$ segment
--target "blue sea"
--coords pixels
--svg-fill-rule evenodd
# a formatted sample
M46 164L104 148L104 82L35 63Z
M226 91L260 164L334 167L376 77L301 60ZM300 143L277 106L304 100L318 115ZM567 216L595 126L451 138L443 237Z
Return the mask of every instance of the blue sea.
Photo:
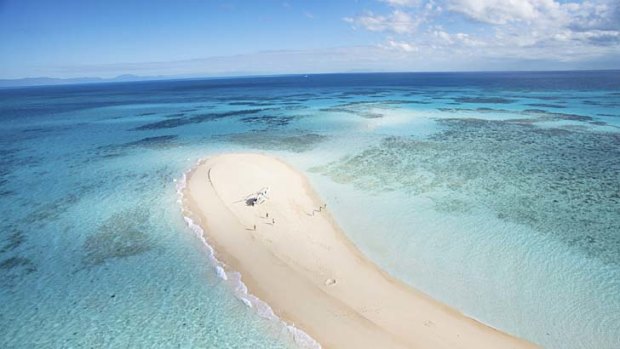
M246 305L238 296L240 284L219 278L210 248L184 222L177 191L185 173L201 158L224 152L262 152L282 158L307 175L351 240L372 260L399 279L478 320L551 349L620 349L620 71L574 72L340 74L196 80L160 81L0 89L0 348L295 348L301 346L287 326Z

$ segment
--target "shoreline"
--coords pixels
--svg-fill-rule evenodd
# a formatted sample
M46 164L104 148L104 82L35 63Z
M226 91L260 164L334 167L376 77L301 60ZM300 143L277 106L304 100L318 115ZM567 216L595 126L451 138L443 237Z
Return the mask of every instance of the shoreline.
M468 317L394 278L366 258L345 235L326 209L320 208L323 204L303 174L277 159L265 155L236 153L216 156L200 162L188 172L184 187L179 188L184 212L189 212L188 225L196 224L201 230L194 229L214 250L214 259L224 266L226 271L241 273L249 297L254 297L266 304L270 311L288 325L299 329L326 348L537 348L533 344L502 332ZM269 199L263 204L247 207L241 198L263 187L270 187Z

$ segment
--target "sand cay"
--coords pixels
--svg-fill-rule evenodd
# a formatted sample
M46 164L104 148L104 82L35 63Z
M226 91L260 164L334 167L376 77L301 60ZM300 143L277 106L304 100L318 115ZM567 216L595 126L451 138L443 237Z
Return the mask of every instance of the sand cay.
M205 230L209 242L215 249L217 258L224 263L227 269L240 272L250 292L270 305L277 316L303 330L315 339L325 348L422 348L427 349L454 348L536 348L533 344L499 331L467 317L388 275L364 256L337 226L328 209L318 209L324 204L313 191L305 177L286 164L274 158L256 154L225 154L206 160L189 174L184 194L185 211ZM260 205L248 206L243 197L269 186L268 199Z

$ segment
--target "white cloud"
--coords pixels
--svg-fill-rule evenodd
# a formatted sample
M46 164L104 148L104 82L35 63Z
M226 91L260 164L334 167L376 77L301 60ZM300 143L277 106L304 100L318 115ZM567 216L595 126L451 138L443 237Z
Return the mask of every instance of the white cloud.
M591 30L587 31L574 32L566 31L563 33L556 34L554 38L558 41L569 41L573 40L582 42L594 45L599 45L606 46L612 44L620 44L620 32L611 30Z
M480 62L510 60L532 61L585 62L589 60L609 61L620 60L620 0L586 0L579 2L563 2L556 0L424 0L417 1L398 0L379 0L393 7L388 14L370 13L347 20L354 25L371 31L388 33L385 41L376 45L381 49L415 57L453 57L476 59ZM471 20L457 26L453 23L459 23L459 18Z
M535 21L543 16L553 15L560 5L553 0L449 0L447 6L450 11L461 13L474 20L490 24L504 24L522 21L527 22Z
M561 8L569 19L568 24L571 28L577 30L581 29L585 30L590 29L609 30L613 29L620 30L620 1L616 0L608 0L606 1L585 1L582 3L569 3L563 4Z
M396 7L416 7L420 5L421 1L422 0L379 0L382 2L386 3L391 6Z
M408 42L403 41L399 41L391 39L388 39L384 44L380 44L379 47L386 49L396 50L397 51L410 52L414 52L418 50L418 48L412 44Z
M538 25L546 25L554 27L565 26L575 28L608 29L615 24L616 30L620 25L620 0L588 0L580 2L570 2L566 3L553 0L447 0L447 9L453 12L462 14L471 19L480 22L495 25L517 24Z
M431 30L431 34L444 45L449 45L463 47L479 47L488 45L484 41L477 39L473 37L469 34L460 32L453 34L451 34L440 29L436 29L432 31Z
M421 23L421 18L415 18L406 12L399 10L393 10L391 14L386 16L379 15L369 12L364 15L352 18L350 17L345 18L344 20L356 26L360 26L368 30L377 32L388 31L400 34L413 33Z
M418 28L428 22L434 16L442 12L442 8L436 4L434 0L420 1L398 0L389 0L388 2L393 5L400 4L399 6L415 6L415 8L395 8L387 15L376 14L372 12L368 12L361 16L344 18L345 21L352 24L356 27L360 26L368 30L378 32L390 32L398 34L412 34L417 32Z

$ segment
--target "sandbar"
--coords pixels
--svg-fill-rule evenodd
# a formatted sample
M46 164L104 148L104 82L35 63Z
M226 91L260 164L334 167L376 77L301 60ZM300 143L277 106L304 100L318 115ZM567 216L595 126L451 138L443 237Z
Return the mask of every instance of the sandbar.
M324 203L313 190L305 176L282 161L268 155L232 153L215 156L203 161L188 174L183 196L184 211L205 231L207 241L214 248L217 259L223 263L226 270L239 272L250 293L270 305L276 315L286 322L304 331L326 348L391 348L452 349L463 348L480 349L537 348L534 344L503 332L470 318L389 275L362 254L339 227ZM269 188L267 199L263 203L252 206L247 204L245 198L265 187Z

